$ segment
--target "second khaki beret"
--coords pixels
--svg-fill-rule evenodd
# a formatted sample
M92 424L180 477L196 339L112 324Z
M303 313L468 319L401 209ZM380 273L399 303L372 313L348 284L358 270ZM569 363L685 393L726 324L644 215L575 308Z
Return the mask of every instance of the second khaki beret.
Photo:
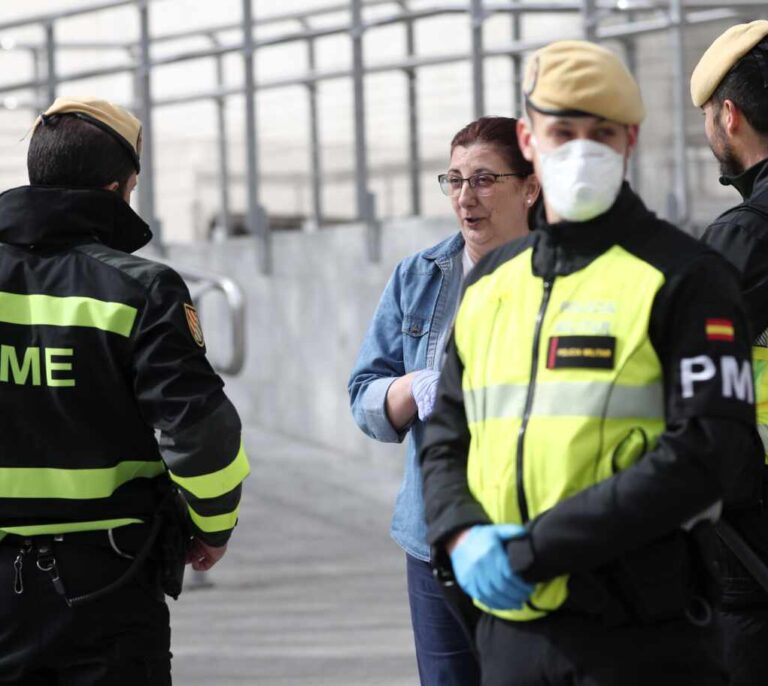
M692 75L690 87L693 104L697 107L703 106L712 96L717 88L728 73L736 64L742 58L768 35L768 20L758 20L750 23L736 25L729 28L712 43L701 58Z
M105 100L89 97L58 97L54 102L36 121L33 128L37 127L45 122L48 117L58 114L73 114L97 126L111 135L122 144L133 160L136 171L140 171L140 160L142 137L142 126L141 121L125 109Z
M527 64L524 91L528 102L534 109L547 114L587 114L628 125L639 124L644 119L645 110L639 88L633 76L616 55L608 49L587 41L559 41L545 46L534 53Z

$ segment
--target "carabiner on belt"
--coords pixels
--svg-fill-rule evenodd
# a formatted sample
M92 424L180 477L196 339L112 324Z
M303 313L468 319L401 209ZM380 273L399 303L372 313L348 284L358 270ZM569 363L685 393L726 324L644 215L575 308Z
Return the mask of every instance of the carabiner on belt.
M56 559L51 544L42 544L37 547L37 556L36 565L39 570L47 573L50 577L55 589L64 599L70 605L63 582L59 575Z

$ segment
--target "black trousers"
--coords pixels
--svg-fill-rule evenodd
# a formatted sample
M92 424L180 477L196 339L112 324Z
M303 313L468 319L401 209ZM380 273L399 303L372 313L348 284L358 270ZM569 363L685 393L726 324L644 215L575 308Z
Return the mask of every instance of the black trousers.
M557 614L530 622L508 622L484 613L477 628L477 646L481 656L482 686L725 686L728 682L721 655L722 650L719 629L714 622L704 629L696 627L684 619L647 626L606 627L598 620L585 615Z
M14 565L20 553L19 546L1 542L0 547L0 684L14 684L26 686L163 686L171 685L170 666L170 630L168 609L151 564L147 566L128 584L101 599L73 608L68 607L60 594L55 590L49 574L38 569L35 551L22 556L20 580ZM58 569L70 597L87 593L105 586L118 577L130 563L107 547L63 542L54 545ZM20 581L24 592L17 593Z
M768 606L759 606L725 609L720 612L721 623L723 627L726 662L731 676L730 686L763 686L768 683Z
M731 686L762 686L768 683L768 595L725 544L720 542L717 551L718 567L723 595L723 606L719 614L723 631L726 664L731 676ZM766 514L762 512L756 513L739 513L739 519L732 513L732 525L736 526L763 560L768 559L764 545L760 546L768 526Z

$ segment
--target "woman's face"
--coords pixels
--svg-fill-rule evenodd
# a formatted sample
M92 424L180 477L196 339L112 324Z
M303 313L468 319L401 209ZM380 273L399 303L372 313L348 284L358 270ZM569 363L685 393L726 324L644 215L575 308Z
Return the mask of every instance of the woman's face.
M485 189L471 188L469 182L463 182L460 191L450 196L453 209L457 217L471 258L476 261L496 247L528 233L527 212L539 194L539 186L535 176L524 177L502 177ZM503 174L519 171L510 167L493 144L478 142L465 147L456 146L451 155L449 175L466 178L479 174Z

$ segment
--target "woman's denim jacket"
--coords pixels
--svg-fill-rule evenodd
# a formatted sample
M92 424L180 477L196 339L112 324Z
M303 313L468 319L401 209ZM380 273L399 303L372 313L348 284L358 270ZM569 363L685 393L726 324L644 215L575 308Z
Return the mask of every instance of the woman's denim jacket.
M442 360L442 349L447 341L447 331L451 327L460 293L462 271L460 254L464 246L463 236L459 233L430 248L407 258L398 264L383 293L364 340L348 385L354 419L366 434L382 442L400 442L410 433L403 481L397 497L391 528L391 536L408 554L423 560L429 560L418 453L423 439L424 424L417 419L398 433L391 424L385 411L385 400L388 388L397 378L412 371L428 368L438 370Z

